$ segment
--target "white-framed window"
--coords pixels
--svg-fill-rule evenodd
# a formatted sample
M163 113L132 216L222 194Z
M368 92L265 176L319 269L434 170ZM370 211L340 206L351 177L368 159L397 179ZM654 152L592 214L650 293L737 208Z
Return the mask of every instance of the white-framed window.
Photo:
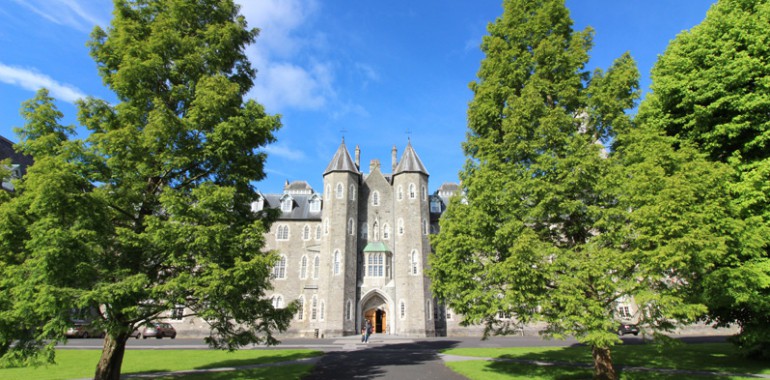
M402 185L398 185L397 190L397 200L399 200L399 201L403 199L403 187Z
M304 254L301 259L300 268L300 279L306 279L307 277L308 263L308 257Z
M341 255L339 250L335 250L334 254L333 255L333 274L335 275L339 275L340 273L341 259Z
M385 253L381 252L370 252L367 258L367 276L372 277L383 277L385 274Z
M410 259L410 274L413 275L417 275L419 271L419 255L416 249L411 250Z
M348 222L347 229L349 231L347 231L349 235L355 235L355 226L353 218L350 218Z
M399 235L403 235L405 231L403 218L402 220L400 217L397 222L397 227L398 233Z
M618 307L618 313L621 318L630 318L633 316L631 315L629 306L623 305Z
M422 200L427 200L427 191L426 186L422 185L421 188Z
M318 303L317 296L315 295L313 295L311 302L311 320L316 320L317 318L317 309Z
M372 192L371 200L372 206L379 206L380 202L380 197L379 192L375 190L376 191Z
M383 239L386 240L390 239L390 227L388 223L385 223L383 227Z
M271 297L272 305L275 309L283 308L284 307L282 294L281 296L277 294Z
M251 211L253 212L257 212L263 210L264 206L264 199L260 196L257 200L251 203Z
M399 312L400 314L400 319L405 319L406 315L406 308L405 303L402 299L400 302Z
M315 255L313 265L313 279L317 279L319 278L320 266L320 257L319 255Z
M356 192L355 185L351 184L349 187L349 199L351 200L355 200L356 194Z
M368 224L366 223L362 223L360 228L361 234L361 238L363 239L367 239L368 237Z
M346 309L345 307L346 312L345 319L349 321L352 320L353 313L352 302L349 298L346 302Z
M278 225L276 233L276 240L282 240L280 241L288 240L289 238L289 226L287 225Z
M297 320L304 320L304 300L305 302L304 296L300 296L298 299L298 305L296 317Z
M423 219L422 222L422 231L423 235L428 235L428 221L425 219Z
M327 183L325 192L324 197L327 200L329 200L331 195L331 185Z
M324 321L325 317L325 303L322 299L320 302L320 308L319 319L320 321Z
M318 224L316 228L315 240L320 240L322 235L322 229L321 224Z
M285 255L280 255L280 257L273 269L273 278L278 279L285 279L286 277L286 273L287 259Z
M409 198L412 199L416 199L416 185L415 187L414 183L411 183L410 182L408 192L409 190Z
M316 213L321 211L321 200L316 198L317 199L312 199L309 203L309 211L313 213Z
M375 221L372 228L373 238L374 241L378 241L379 239L379 225L378 221Z
M284 212L291 212L293 207L293 202L292 198L288 197L287 197L281 201L281 210Z
M428 319L429 320L431 320L433 315L432 308L432 301L430 300L428 301L426 301L426 311Z
M343 199L344 197L344 187L342 183L341 182L336 185L335 195L337 199Z
M310 227L309 225L305 225L303 228L303 232L302 237L304 241L310 240Z

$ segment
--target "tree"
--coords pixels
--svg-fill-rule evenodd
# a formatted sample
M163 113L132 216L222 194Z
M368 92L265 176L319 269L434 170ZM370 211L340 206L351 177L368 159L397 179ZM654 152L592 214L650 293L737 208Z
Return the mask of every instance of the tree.
M735 341L750 353L770 356L770 260L768 256L770 216L770 188L766 179L770 173L770 155L767 150L770 121L767 116L770 111L770 43L766 26L770 20L770 1L719 0L709 11L703 22L689 31L682 32L672 41L652 71L652 92L645 101L639 115L641 121L703 152L711 161L729 164L735 171L724 179L730 182L729 190L737 216L744 224L731 243L729 254L721 256L708 276L702 279L702 301L709 306L710 319L721 327L736 323L742 328Z
M464 317L463 323L486 324L486 333L507 333L510 326L497 319L498 314L514 316L518 322L547 321L546 335L556 337L573 336L593 349L595 379L615 379L610 347L621 342L616 335L615 306L618 299L634 295L640 286L635 256L622 249L619 236L625 229L626 211L619 205L611 174L612 162L601 144L614 138L615 129L628 130L631 122L625 113L638 97L638 71L628 53L617 59L606 73L598 69L592 76L584 71L592 41L592 31L573 32L570 16L562 0L505 0L502 17L489 25L481 47L486 56L478 73L478 81L470 84L475 96L468 108L469 133L463 148L469 160L460 175L465 195L451 204L441 221L441 232L431 240L436 253L430 260L434 292Z
M250 204L257 198L251 182L264 178L265 153L259 149L274 140L273 132L281 126L279 117L266 114L262 106L252 100L243 101L255 74L243 49L256 38L257 29L249 29L232 1L186 1L116 0L112 24L106 31L96 27L89 45L105 84L117 94L118 104L90 98L79 102L79 122L91 132L85 140L71 140L71 129L58 124L59 115L45 91L24 106L27 123L20 131L20 149L36 159L12 199L0 205L2 291L0 296L3 358L26 358L38 353L52 353L52 343L61 340L74 308L99 311L94 324L106 331L102 356L96 368L95 379L119 379L126 340L133 329L180 305L211 324L212 336L208 340L212 346L233 349L248 343L277 343L272 333L285 330L294 312L293 306L276 310L264 293L270 289L270 269L277 257L271 252L263 252L264 236L275 215L251 212Z

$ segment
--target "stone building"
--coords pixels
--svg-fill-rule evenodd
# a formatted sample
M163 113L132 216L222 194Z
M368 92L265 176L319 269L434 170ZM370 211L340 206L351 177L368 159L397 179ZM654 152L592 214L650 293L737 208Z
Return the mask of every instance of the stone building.
M275 306L281 307L296 299L301 306L292 323L287 336L337 336L357 334L368 319L376 332L416 337L446 335L448 328L458 327L450 313L431 296L429 280L425 273L430 249L428 234L437 232L439 215L445 210L449 198L458 190L458 185L446 184L432 196L428 192L429 173L409 142L398 161L396 147L392 151L390 174L385 171L378 160L372 160L365 175L360 168L360 149L356 147L354 161L343 141L323 173L323 192L317 192L304 181L286 183L283 194L260 194L260 199L253 207L255 211L267 208L280 208L282 214L267 236L266 249L277 250L281 257L273 272L274 291L271 296Z

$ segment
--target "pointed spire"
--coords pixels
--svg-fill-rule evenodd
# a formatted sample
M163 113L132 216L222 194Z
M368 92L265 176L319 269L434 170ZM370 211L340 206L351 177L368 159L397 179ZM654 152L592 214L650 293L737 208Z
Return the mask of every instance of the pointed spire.
M347 149L343 138L341 143L339 147L331 161L327 167L323 174L324 176L329 173L339 171L346 171L356 173L360 173L356 166Z
M423 164L414 150L411 145L411 141L408 139L408 143L398 164L394 171L394 175L404 172L416 172L424 174L429 175Z

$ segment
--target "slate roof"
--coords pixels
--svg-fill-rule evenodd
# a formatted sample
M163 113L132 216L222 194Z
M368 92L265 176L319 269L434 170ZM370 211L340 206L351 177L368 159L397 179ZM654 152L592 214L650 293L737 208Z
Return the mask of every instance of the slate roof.
M429 175L425 167L412 147L410 141L409 141L395 170L394 171L393 175L395 175L406 172L416 172L424 174Z
M351 157L346 147L343 139L339 147L331 161L327 167L323 174L324 176L329 173L334 172L341 171L345 171L360 174L360 172Z
M280 220L309 220L320 221L322 206L318 212L310 212L310 200L314 197L321 199L319 194L261 194L264 198L264 208L272 208L281 209L281 201L284 196L290 196L293 200L292 212L283 212L279 219Z

